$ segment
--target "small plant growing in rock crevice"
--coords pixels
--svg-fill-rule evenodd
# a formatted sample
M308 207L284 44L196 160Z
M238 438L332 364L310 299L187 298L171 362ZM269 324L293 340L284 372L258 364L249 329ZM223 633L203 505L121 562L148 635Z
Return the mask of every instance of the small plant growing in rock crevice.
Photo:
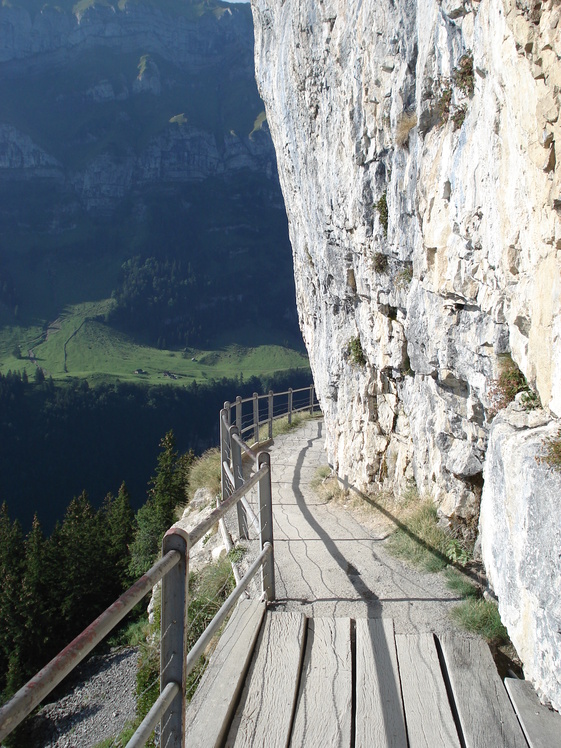
M387 270L388 266L388 256L381 252L376 252L374 256L373 263L374 270L378 273L383 273Z
M377 210L379 214L380 222L384 230L385 236L387 236L388 228L388 213L387 196L387 192L384 192L379 199L374 205Z
M454 72L454 82L459 89L467 96L471 97L474 92L475 82L473 58L473 54L469 52L461 57L457 67Z
M488 413L492 419L498 412L506 407L509 403L513 402L517 394L521 392L531 392L524 374L520 370L510 355L501 357L499 377L492 382L488 392L491 403Z
M448 121L450 114L452 98L452 88L448 87L441 92L436 104L436 109L440 123L444 124Z
M555 471L557 472L561 472L561 427L554 436L545 438L543 443L545 450L544 454L538 457L537 459L539 463L544 463Z
M464 123L467 112L467 107L463 105L454 109L451 117L453 124L454 130L460 129Z
M441 80L440 85L444 85L436 102L436 111L440 124L446 124L451 118L454 126L454 130L461 128L467 113L467 107L465 104L453 105L454 91L454 87L458 90L465 96L471 98L474 92L475 82L473 59L472 53L468 52L462 56L453 72L451 81L445 78Z
M395 287L398 289L405 289L411 282L413 278L413 269L411 265L408 265L400 271L396 276L395 281Z
M360 339L358 336L352 338L349 342L347 351L350 361L354 364L358 366L365 366L367 362L365 357Z

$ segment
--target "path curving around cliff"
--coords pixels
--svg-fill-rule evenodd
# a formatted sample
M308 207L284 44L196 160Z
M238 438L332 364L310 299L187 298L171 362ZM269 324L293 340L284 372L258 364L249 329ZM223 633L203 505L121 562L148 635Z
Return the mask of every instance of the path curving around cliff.
M325 501L310 485L319 467L327 465L323 420L310 420L298 429L275 438L270 450L271 456L274 510L274 530L277 609L291 611L298 610L311 617L330 616L359 618L376 617L393 618L396 631L400 633L430 632L441 633L454 627L448 612L460 600L446 586L441 575L418 571L392 556L385 547L385 542L393 528L385 515L373 508L366 512L358 512L335 501Z
M373 508L363 512L320 497L311 485L319 467L327 466L323 419L311 419L293 431L276 437L269 448L272 471L276 585L276 609L301 612L310 617L393 618L396 633L434 632L440 634L454 627L448 615L450 608L459 601L446 587L441 575L419 572L389 554L384 543L393 529L386 515ZM104 739L116 734L134 714L136 651L131 649L89 659L70 684L67 693L57 701L45 705L30 725L29 744L31 748L72 748L79 745L91 748Z

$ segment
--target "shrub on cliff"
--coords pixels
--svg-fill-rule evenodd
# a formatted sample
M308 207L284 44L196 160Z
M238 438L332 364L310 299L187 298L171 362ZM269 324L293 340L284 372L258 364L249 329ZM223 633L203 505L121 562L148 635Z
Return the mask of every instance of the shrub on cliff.
M502 409L506 407L509 403L513 402L517 394L521 392L526 392L530 393L530 388L524 375L513 360L509 353L499 358L499 376L491 382L488 393L491 404L488 413L491 419Z

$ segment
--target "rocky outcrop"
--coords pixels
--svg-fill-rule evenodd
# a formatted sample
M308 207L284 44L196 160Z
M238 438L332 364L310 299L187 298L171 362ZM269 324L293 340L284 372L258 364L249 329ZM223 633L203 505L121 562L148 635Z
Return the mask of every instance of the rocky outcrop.
M460 534L475 538L494 402L494 383L499 374L502 356L511 355L542 402L546 420L561 417L561 256L561 200L556 145L560 141L561 7L558 0L536 3L525 0L284 0L251 0L256 28L256 71L276 149L291 231L300 320L326 422L328 456L339 474L363 489L378 485L400 489L414 479L420 492L431 495ZM552 581L551 561L560 546L544 559L544 574ZM549 649L559 648L559 633L550 628ZM536 633L539 609L533 608L530 625ZM561 692L548 692L559 705ZM542 554L539 542L532 552Z
M524 664L525 674L552 703L556 709L561 710L561 579L559 572L561 541L561 476L543 464L544 440L556 436L556 431L541 412L529 413L518 406L513 406L496 418L491 429L485 465L485 481L481 509L481 540L483 557L489 578L498 597L501 617L508 626L510 636Z

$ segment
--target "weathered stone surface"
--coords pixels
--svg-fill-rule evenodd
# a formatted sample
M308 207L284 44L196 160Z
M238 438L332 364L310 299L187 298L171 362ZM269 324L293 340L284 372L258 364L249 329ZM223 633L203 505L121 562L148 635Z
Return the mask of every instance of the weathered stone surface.
M531 679L557 710L561 708L561 475L535 460L544 452L544 439L558 433L555 424L532 426L533 413L529 418L525 411L510 409L498 416L491 427L484 474L485 480L482 498L480 520L482 553L489 578L498 597L501 616L524 664L526 677Z
M510 353L545 406L556 417L561 417L561 187L556 145L560 141L561 27L557 0L527 4L513 0L471 2L426 0L251 0L255 23L257 77L275 144L291 232L300 320L326 422L328 454L337 472L363 489L378 483L399 489L414 477L421 492L432 495L444 514L470 537L476 529L491 415L493 380L497 379L501 354ZM351 354L359 339L366 364Z

